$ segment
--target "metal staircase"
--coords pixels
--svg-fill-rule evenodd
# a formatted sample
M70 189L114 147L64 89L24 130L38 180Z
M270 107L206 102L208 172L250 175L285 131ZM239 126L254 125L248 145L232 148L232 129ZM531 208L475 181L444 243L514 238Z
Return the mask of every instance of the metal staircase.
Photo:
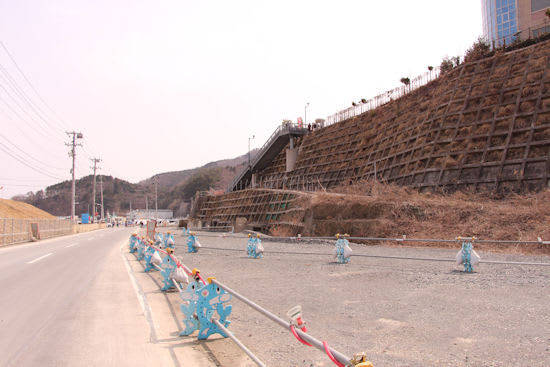
M289 141L291 137L296 137L303 136L308 134L308 129L297 124L287 123L278 127L260 149L255 156L250 162L250 165L246 167L237 175L232 183L228 188L227 192L241 190L250 187L253 172L259 171L267 167L278 154L282 151Z

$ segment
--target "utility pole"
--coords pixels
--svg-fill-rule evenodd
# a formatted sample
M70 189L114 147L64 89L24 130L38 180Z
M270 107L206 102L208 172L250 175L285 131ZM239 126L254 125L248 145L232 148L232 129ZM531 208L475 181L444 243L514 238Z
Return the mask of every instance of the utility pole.
M103 192L103 186L102 175L100 175L100 184L101 202L101 220L103 223L104 219L104 209Z
M83 139L83 134L79 132L71 131L73 132L66 132L67 135L72 138L70 142L65 144L71 148L69 155L72 159L72 167L71 171L72 177L72 185L71 206L71 221L75 224L75 166L76 150L76 146L83 146L79 143L77 143L77 139Z
M149 219L149 215L148 202L148 198L149 197L145 196L146 206L146 215L147 219Z
M155 187L155 219L158 219L158 177L155 177L154 181Z
M96 220L96 214L95 216L96 210L96 169L100 168L98 166L97 168L97 163L101 162L101 159L97 158L92 158L90 160L93 162L94 166L90 168L94 169L93 170L93 211L92 216L94 224Z

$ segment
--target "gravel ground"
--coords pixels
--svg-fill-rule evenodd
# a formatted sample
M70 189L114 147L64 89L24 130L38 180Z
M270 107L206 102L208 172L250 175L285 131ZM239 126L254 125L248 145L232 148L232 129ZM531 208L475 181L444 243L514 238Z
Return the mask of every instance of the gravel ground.
M365 351L376 367L387 366L550 366L550 266L479 264L473 274L465 274L452 262L420 261L353 256L349 265L336 264L330 255L334 246L329 243L285 243L263 241L266 258L255 260L246 258L246 238L239 234L224 237L211 233L198 233L203 248L196 254L186 253L186 238L178 232L176 239L176 254L187 266L199 268L205 277L211 276L286 320L286 311L297 304L301 305L309 333L350 357L356 352ZM289 332L234 298L230 330L268 366L334 366L327 356L318 350L301 345ZM430 248L400 248L352 244L354 254L452 259L458 250ZM480 253L482 260L540 262L550 263L550 257Z

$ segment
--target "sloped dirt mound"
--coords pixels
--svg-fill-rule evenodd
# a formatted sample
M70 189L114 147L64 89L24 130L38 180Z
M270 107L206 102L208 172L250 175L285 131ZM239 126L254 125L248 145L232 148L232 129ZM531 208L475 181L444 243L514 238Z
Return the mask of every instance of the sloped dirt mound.
M55 219L56 217L48 213L29 204L23 202L12 200L0 199L0 218L33 219Z
M337 233L348 233L353 236L398 238L405 235L409 238L453 239L458 236L474 236L480 239L493 240L523 240L536 241L538 236L545 240L550 240L550 190L535 194L521 195L510 195L503 199L496 199L485 195L460 192L449 195L422 193L404 187L377 183L365 182L352 186L347 186L331 192L316 193L309 202L304 202L304 225L302 236L332 236ZM550 254L550 245L507 245L477 244L476 248L509 252L540 253ZM445 243L413 243L416 245L443 247ZM447 245L456 247L455 243Z

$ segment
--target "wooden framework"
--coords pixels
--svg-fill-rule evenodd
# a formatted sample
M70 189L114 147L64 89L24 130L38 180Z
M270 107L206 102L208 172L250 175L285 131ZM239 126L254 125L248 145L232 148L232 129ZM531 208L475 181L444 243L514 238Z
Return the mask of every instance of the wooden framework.
M303 194L299 193L280 190L260 189L250 189L248 190L238 191L216 196L209 196L204 198L196 215L196 218L202 221L203 225L208 225L212 227L217 227L234 226L236 218L243 217L247 219L246 227L268 233L273 226L283 226L300 227L303 225L293 223L287 219L295 212L303 212L303 209L294 206L296 200Z

